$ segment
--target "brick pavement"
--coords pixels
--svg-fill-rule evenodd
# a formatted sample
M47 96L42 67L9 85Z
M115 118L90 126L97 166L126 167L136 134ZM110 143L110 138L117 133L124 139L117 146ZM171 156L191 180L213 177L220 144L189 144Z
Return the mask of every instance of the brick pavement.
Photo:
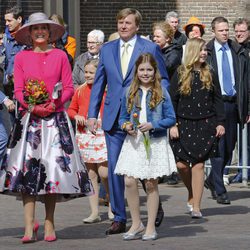
M189 215L186 211L186 191L182 184L174 186L168 186L162 183L159 187L165 213L164 221L158 230L159 238L157 241L149 242L144 242L137 240L126 242L122 240L121 235L106 236L104 233L110 223L107 218L107 207L101 206L100 209L103 220L100 224L86 225L82 223L82 219L86 217L89 213L88 199L84 198L78 199L57 205L55 218L56 222L56 231L58 238L57 242L49 243L43 241L43 225L40 229L38 242L31 244L22 245L20 241L23 233L23 214L22 203L9 196L0 195L1 212L0 235L0 250L17 249L30 249L34 250L55 249L73 250L84 249L88 250L97 249L106 249L110 250L117 249L122 250L145 249L192 250L206 250L215 249L224 250L249 249L250 245L250 192L249 188L243 187L239 184L235 184L228 187L228 190L232 203L231 205L219 205L209 197L209 191L205 190L202 205L202 211L204 218L200 220L191 219ZM42 204L38 203L36 212L39 221L43 222L44 214L44 208ZM145 195L141 189L142 217L146 221ZM130 219L127 224L130 225Z

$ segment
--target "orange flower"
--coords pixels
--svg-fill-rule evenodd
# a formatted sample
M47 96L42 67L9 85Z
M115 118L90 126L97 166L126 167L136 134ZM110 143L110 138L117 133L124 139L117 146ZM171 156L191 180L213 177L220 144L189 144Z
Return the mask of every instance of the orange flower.
M45 103L48 100L49 96L49 95L45 86L45 85L44 81L41 81L30 79L25 83L24 90L24 99L27 104L29 104L33 105Z
M134 113L133 116L133 118L138 118L138 114L136 113Z

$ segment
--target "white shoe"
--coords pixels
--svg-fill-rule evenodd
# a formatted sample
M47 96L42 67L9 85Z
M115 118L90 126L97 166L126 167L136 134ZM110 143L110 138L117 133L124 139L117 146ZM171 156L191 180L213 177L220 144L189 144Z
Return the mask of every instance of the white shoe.
M91 217L90 215L90 217L83 219L83 223L89 224L96 223L101 221L101 217L99 216L95 217Z
M189 203L187 203L187 209L190 214L193 210L193 205Z
M191 213L191 218L197 219L201 219L202 217L202 213L201 212L193 211Z
M224 185L229 185L229 175L223 175L223 179Z
M158 235L155 231L153 234L149 235L144 234L142 237L142 241L147 241L156 240L158 237Z
M109 202L108 212L108 216L109 220L113 221L114 217L114 213L113 215L111 208L111 204Z
M145 229L144 225L142 224L144 223L141 223L138 229L133 232L129 233L127 232L123 234L123 240L127 240L125 241L137 239L141 236L139 236Z

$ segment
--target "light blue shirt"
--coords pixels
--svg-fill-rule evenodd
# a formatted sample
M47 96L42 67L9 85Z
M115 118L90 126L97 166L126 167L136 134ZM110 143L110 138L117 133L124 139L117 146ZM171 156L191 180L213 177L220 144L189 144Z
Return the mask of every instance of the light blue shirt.
M221 49L222 46L215 38L214 43L215 49L217 62L218 68L218 73L219 79L222 95L227 95L224 90L223 87L223 83L222 66L222 55L223 53ZM228 45L228 43L227 43L223 45L226 49L226 52L228 57L230 68L231 74L232 84L234 88L234 95L236 94L235 87L235 79L234 75L233 60L231 51Z

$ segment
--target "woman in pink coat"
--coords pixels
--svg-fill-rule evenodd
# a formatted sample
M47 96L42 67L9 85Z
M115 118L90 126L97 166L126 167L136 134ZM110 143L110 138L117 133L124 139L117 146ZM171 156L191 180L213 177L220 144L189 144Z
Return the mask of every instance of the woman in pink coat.
M7 148L7 153L0 174L0 191L13 194L21 195L24 206L25 232L21 242L28 243L36 241L39 225L35 220L35 201L39 200L45 203L44 241L56 241L54 225L54 214L56 201L60 201L93 193L93 189L84 164L81 160L74 138L73 130L69 119L64 109L64 105L72 96L74 91L71 74L71 69L66 55L63 51L54 48L50 45L64 33L64 27L52 21L43 13L35 13L29 16L28 22L17 32L15 37L18 43L28 45L32 48L21 52L16 55L14 66L14 90L15 96L21 106L19 116L16 120Z

